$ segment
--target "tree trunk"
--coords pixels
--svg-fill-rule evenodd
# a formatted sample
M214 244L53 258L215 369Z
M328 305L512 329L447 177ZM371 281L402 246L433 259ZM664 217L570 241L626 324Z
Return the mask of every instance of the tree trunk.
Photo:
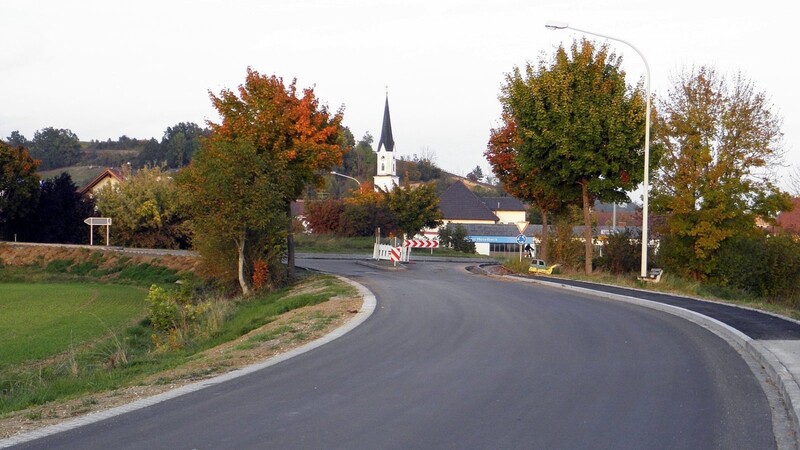
M295 279L295 245L293 233L293 219L291 211L291 200L286 205L288 221L287 240L287 275L290 281Z
M590 213L588 189L588 180L581 180L583 206L584 228L585 252L585 272L588 276L592 274L593 246Z
M541 245L541 254L537 256L546 262L551 263L548 259L549 255L549 227L547 215L547 211L542 208L542 222Z
M246 297L249 296L250 292L245 275L244 271L245 261L245 231L242 231L240 238L236 241L238 253L238 278L241 290L242 290L242 295Z

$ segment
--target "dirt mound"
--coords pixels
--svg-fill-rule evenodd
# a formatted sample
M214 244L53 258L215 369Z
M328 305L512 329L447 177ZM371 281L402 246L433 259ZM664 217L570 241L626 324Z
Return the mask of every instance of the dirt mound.
M49 244L0 243L0 263L15 266L34 266L45 267L53 261L62 260L72 261L79 264L89 262L96 264L99 268L106 269L124 264L133 265L145 263L174 270L180 273L195 271L199 263L199 258L187 252L176 252L172 254L167 251L157 251L151 254L144 250L134 250L115 247L99 247L95 248L84 246Z

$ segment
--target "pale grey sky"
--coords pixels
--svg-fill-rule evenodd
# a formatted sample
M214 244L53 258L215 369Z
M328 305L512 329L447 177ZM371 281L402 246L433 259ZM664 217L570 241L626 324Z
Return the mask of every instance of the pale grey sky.
M135 2L108 0L3 0L0 40L0 138L17 130L30 139L35 131L48 126L71 129L82 140L128 137L160 139L165 129L179 122L217 121L207 93L241 85L248 65L264 74L276 74L287 81L297 77L299 87L314 86L318 97L332 109L345 105L345 123L358 138L368 131L378 140L387 85L398 156L433 151L440 167L464 175L477 165L489 171L483 155L491 127L497 127L500 109L497 97L506 72L544 54L550 56L557 45L583 36L573 31L546 31L544 23L551 19L632 42L647 57L652 73L654 94L665 95L672 77L687 66L711 65L724 74L742 73L771 98L775 112L784 118L786 164L800 165L800 94L794 79L792 42L798 42L790 2L784 0L742 1L673 0L669 2L566 0L545 2L533 0L421 0L399 1L363 0L252 0L140 0ZM640 57L626 45L611 41L612 48L623 57L630 84L645 74Z

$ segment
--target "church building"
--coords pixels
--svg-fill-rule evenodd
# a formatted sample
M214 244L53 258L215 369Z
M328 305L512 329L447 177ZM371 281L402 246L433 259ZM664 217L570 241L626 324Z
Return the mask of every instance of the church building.
M387 94L385 105L381 134L377 150L377 170L374 179L374 185L376 190L381 189L387 191L391 191L394 187L399 185L399 179L396 173L396 163L394 151L395 145L393 138L389 111L388 98Z

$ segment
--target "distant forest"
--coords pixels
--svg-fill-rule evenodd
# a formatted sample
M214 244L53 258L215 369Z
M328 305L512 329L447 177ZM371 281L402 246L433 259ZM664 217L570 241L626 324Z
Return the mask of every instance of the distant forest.
M124 135L115 140L109 139L105 141L93 140L87 142L81 141L75 133L68 129L59 129L48 127L36 131L30 140L15 130L4 140L12 146L24 146L33 158L41 161L39 169L45 171L81 165L90 165L116 167L129 163L135 168L149 166L164 166L168 168L177 168L187 165L199 147L201 138L208 135L209 130L194 123L182 123L166 128L160 141L152 138L146 140L133 138Z
M166 128L161 138L139 139L123 135L116 139L81 141L75 133L68 129L44 128L35 132L31 140L14 130L5 140L12 146L22 146L29 150L31 157L40 161L39 171L45 178L58 176L62 172L67 172L78 185L82 185L95 177L105 167L121 167L129 164L133 170L148 166L169 169L177 169L188 165L200 147L202 138L209 136L210 130L191 122L182 122ZM373 149L373 138L368 132L358 141L347 127L342 127L343 144L352 149L344 155L342 163L336 171L364 181L371 181L376 169L376 155ZM424 149L421 155L399 156L397 163L397 174L401 180L414 183L436 181L438 190L443 191L458 177L443 170L436 164L434 152ZM487 180L478 166L465 177L470 182L470 188L480 195L489 196L507 195L496 183L496 179ZM336 197L348 193L347 180L331 176L326 191Z

